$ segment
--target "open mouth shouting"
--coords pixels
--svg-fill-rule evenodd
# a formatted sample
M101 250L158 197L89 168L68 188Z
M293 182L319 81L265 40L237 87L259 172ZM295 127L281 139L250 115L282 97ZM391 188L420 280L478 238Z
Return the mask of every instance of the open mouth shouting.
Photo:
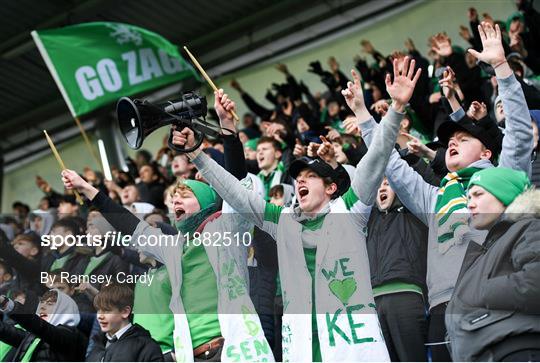
M458 153L457 149L453 148L450 148L449 151L449 156L452 157L459 155L459 151Z
M309 189L305 186L301 186L298 188L298 192L300 199L302 199L309 194Z
M385 192L381 192L379 196L381 204L382 203L384 203L388 198L388 194Z
M186 214L185 210L182 207L178 206L174 206L175 219L178 220L176 221L183 219Z

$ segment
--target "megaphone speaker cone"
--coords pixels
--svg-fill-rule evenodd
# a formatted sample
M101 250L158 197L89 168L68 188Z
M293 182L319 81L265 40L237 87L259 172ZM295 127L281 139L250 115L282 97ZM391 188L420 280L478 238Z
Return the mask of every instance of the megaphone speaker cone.
M122 97L117 104L117 115L121 131L129 147L133 149L139 149L142 144L144 136L141 127L141 118L137 107L131 99L127 97Z

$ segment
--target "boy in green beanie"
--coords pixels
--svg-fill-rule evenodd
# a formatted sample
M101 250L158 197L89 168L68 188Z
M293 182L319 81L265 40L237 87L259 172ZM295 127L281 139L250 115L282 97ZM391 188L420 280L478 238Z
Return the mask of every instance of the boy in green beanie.
M486 230L493 226L498 220L505 210L514 200L519 195L530 187L530 182L525 172L502 167L500 168L490 168L481 170L473 175L469 184L468 197L468 206L471 216L471 226L480 230Z
M471 179L468 192L468 206L471 216L471 223L476 229L488 230L487 237L481 245L474 242L469 243L452 298L447 307L445 319L453 361L538 361L540 336L540 272L540 192L530 188L530 183L524 172L500 167L485 169L474 174Z
M174 224L181 233L170 236L140 220L86 182L72 170L63 170L62 175L64 184L69 189L76 189L87 197L116 229L124 234L132 235L132 240L145 255L162 263L166 266L171 285L170 309L174 314L174 331L173 335L176 361L236 361L240 360L259 361L273 361L273 356L249 296L247 266L247 248L242 241L252 228L252 224L245 221L239 213L218 213L219 207L217 195L207 184L193 180L184 180L178 183L172 193ZM255 176L250 176L241 181L248 189L253 188ZM157 313L147 306L148 314Z

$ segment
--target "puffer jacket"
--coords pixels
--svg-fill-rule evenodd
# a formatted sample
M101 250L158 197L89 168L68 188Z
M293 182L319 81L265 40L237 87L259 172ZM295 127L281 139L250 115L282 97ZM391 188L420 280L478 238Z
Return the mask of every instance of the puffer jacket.
M517 197L500 219L490 230L483 245L470 242L452 298L446 310L446 324L451 347L453 361L490 361L500 359L501 348L511 340L516 341L521 335L523 342L536 335L540 337L540 191L530 190ZM539 348L540 340L530 344L519 349Z
M398 281L417 285L426 291L426 285L425 281L426 275L427 247L428 229L419 219L405 208L397 197L388 211L381 211L375 205L371 211L368 223L367 247L370 266L372 287L376 287L389 282Z

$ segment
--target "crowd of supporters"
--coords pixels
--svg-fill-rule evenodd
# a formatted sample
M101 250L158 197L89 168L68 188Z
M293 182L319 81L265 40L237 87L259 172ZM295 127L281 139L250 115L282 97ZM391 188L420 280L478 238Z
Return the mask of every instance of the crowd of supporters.
M242 361L246 360L487 361L540 360L540 196L534 187L540 185L540 162L537 158L540 121L540 14L529 1L521 0L507 19L497 20L471 7L468 11L469 26L461 26L459 34L470 46L466 49L456 46L444 31L429 37L427 52L407 38L402 49L383 56L369 40L360 40L361 51L351 72L340 68L338 55L309 63L307 70L320 80L323 91L312 91L283 64L276 65L276 77L284 80L270 85L263 104L233 79L228 93L216 92L213 112L222 126L222 138L205 140L197 153L176 153L165 145L154 154L143 149L127 161L128 169L112 166L113 180L106 180L101 172L84 168L80 175L68 169L61 174L66 190L55 190L38 175L35 183L44 194L38 205L31 208L21 200L13 204L13 214L4 216L0 225L0 360L5 361ZM103 237L116 233L132 237L130 245L70 245L68 236ZM181 235L178 246L142 244L140 237ZM174 131L174 144L189 147L193 135L187 129ZM236 125L229 112L235 109L233 99L250 109ZM234 245L205 246L203 236L217 234ZM63 243L44 245L44 237L60 236ZM80 192L85 204L80 204L73 190ZM120 281L118 276L133 276L129 281Z

